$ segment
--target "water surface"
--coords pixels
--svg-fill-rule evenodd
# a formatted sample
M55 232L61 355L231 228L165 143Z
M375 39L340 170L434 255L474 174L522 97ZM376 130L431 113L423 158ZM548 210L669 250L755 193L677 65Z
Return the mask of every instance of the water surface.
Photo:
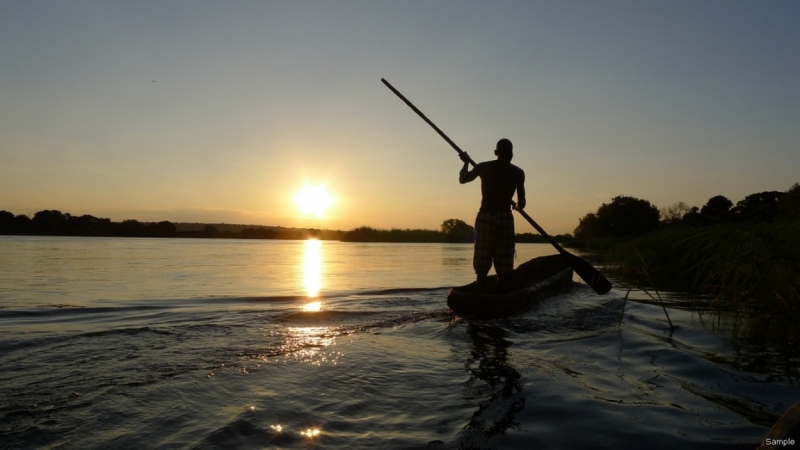
M718 332L700 316L674 308L669 313L678 330L666 330L660 306L628 302L623 323L619 325L623 291L599 297L577 279L571 291L544 301L525 314L496 321L463 320L450 314L445 305L446 287L471 280L471 246L440 244L362 244L331 242L35 237L3 237L0 245L0 448L471 448L613 448L643 446L653 449L753 448L776 418L799 398L797 354L780 347L750 344ZM554 252L548 245L521 244L516 263Z

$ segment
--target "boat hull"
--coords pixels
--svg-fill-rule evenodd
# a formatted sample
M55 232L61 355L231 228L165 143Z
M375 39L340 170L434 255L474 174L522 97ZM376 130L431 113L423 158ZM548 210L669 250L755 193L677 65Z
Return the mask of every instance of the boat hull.
M567 289L572 285L573 271L561 255L551 255L533 259L521 265L513 272L511 292L504 294L496 293L496 276L490 276L487 283L488 289L480 290L475 282L462 286L451 288L448 293L447 300L448 307L457 315L483 319L498 318L523 312L529 309L541 299L554 295Z

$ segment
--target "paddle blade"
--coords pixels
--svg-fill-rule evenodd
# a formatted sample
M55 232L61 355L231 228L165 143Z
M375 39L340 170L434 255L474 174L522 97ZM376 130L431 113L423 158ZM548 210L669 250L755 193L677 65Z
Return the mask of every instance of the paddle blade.
M562 254L572 268L597 294L602 295L610 291L612 287L611 283L596 269L587 261L568 252L564 251Z

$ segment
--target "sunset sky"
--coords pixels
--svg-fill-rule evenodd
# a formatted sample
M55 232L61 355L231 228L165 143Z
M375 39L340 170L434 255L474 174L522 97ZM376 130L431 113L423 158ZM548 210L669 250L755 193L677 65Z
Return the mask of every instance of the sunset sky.
M504 136L515 143L514 162L527 173L528 213L552 234L573 232L579 218L620 194L644 198L661 208L679 201L698 206L719 193L736 202L753 192L789 189L800 177L800 2L794 1L367 1L202 2L196 1L0 1L0 210L29 215L46 208L119 220L215 222L349 229L358 226L436 228L448 217L473 222L480 199L480 183L458 184L459 157L442 139L379 81L384 76L477 161L492 159L495 142ZM324 217L304 216L293 200L306 183L325 186L333 200ZM517 232L533 231L518 217Z

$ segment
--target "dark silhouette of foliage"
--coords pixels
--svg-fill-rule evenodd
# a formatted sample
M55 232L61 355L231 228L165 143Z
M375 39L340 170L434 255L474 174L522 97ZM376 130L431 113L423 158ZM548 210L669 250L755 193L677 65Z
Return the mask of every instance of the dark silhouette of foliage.
M690 294L701 304L718 310L749 311L756 317L782 316L787 313L800 316L800 223L796 220L755 223L719 223L701 228L686 226L667 227L617 246L607 256L615 273L634 282L661 289L682 291Z
M36 213L32 220L33 231L37 234L48 235L69 235L67 225L67 221L70 216L69 214L64 214L56 210L44 210Z
M28 216L22 215L17 215L14 219L14 223L17 229L19 234L32 234L33 224L32 226L32 221Z
M610 235L622 237L627 236L637 236L642 235L654 229L658 226L660 214L657 207L653 206L649 201L627 196L619 196L612 199L612 203L602 205L598 210L598 216L602 219L607 221Z
M162 221L157 223L151 223L145 226L147 236L152 237L177 237L177 229L174 224L168 221Z
M447 242L451 242L455 243L460 242L474 242L474 227L459 219L448 219L443 222L441 226L441 230L446 236Z
M109 236L114 234L114 224L108 219L102 219L89 215L75 216L55 210L44 210L36 213L32 219L22 215L15 216L7 211L0 211L0 234L21 234L75 236Z
M124 220L123 222L116 224L115 229L115 235L122 237L142 237L146 235L146 228L144 224L136 220Z
M719 312L724 311L749 312L753 317L772 318L790 315L800 315L800 198L800 184L795 184L786 192L767 191L748 195L733 208L730 200L720 195L711 198L700 212L695 207L673 226L663 226L656 231L637 238L618 241L606 255L616 266L619 274L638 284L646 274L646 283L656 287L687 292L703 303ZM595 242L601 239L593 239L586 242Z
M700 213L698 207L692 207L689 212L684 215L681 220L684 224L692 226L703 226L709 224L709 220L708 217Z
M580 219L579 224L575 231L575 237L582 239L589 239L607 237L619 237L640 236L658 227L660 214L658 208L652 205L649 201L627 196L618 196L613 198L611 203L601 205L595 213L590 213Z
M779 213L778 202L785 193L777 191L766 191L749 195L737 203L736 207L733 209L733 213L738 220L750 222L764 222L773 219Z
M203 230L203 236L211 238L218 237L219 233L219 229L211 225L206 225Z
M21 229L20 225L17 220L13 213L4 210L0 212L0 234L21 234L26 230Z
M718 195L709 199L700 211L700 214L714 219L721 220L728 218L730 214L730 211L734 203L724 196Z
M246 228L241 231L241 237L249 239L276 239L278 234L279 233L274 230L263 228Z
M790 219L795 218L800 218L800 184L795 183L784 196L782 196L778 202L779 213L782 217Z
M697 209L689 207L686 203L681 201L674 204L668 207L662 208L660 212L661 216L662 222L666 224L672 224L677 223L683 220L683 217L693 209Z
M579 224L574 231L575 237L579 239L590 239L602 236L607 235L606 230L603 230L602 224L597 214L593 213L589 213L579 220Z
M389 230L381 229L375 229L367 226L363 226L343 233L341 240L347 242L446 242L447 236L442 232L433 230L413 229L393 229Z
M527 233L520 233L516 234L515 239L515 243L549 243L543 236L535 233L525 232ZM555 241L561 243L570 242L574 239L572 235L567 233L568 234L564 234L551 236Z
M108 218L99 218L89 215L84 215L79 217L67 215L69 216L67 220L71 235L84 236L108 236L113 234L114 225Z

